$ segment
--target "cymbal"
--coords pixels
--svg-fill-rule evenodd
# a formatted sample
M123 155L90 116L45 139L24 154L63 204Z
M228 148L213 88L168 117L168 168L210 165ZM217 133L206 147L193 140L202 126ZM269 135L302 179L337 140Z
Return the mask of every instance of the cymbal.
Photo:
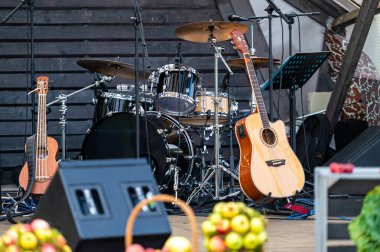
M254 65L254 67L259 68L268 67L269 65L269 58L265 57L255 57L255 56L251 58ZM233 59L227 60L228 65L233 68L241 68L245 69L246 67L244 58L237 58ZM280 60L278 59L273 59L273 64L276 65L280 65Z
M78 65L91 71L91 72L95 72L100 73L104 75L119 77L126 78L131 78L131 79L135 78L135 69L134 65L129 64L117 61L106 60L92 59L86 59L82 60L78 60L77 63ZM144 72L140 70L139 77L139 78L143 78L147 79L149 77L150 73L149 71L145 71L145 75L143 74Z
M244 24L237 23L224 21L208 21L204 22L199 22L191 23L178 27L175 32L178 37L184 40L193 42L208 43L210 37L214 37L217 42L222 41L228 40L230 35L229 33L234 30L237 29L244 33L248 30L248 27Z

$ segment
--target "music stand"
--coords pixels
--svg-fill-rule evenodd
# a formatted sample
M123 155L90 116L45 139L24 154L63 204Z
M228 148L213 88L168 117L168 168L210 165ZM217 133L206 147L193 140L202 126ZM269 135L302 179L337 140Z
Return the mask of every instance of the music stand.
M327 58L332 52L326 51L322 51L320 52L300 53L296 53L296 54L287 58L274 75L272 79L273 85L273 89L289 89L289 103L290 137L290 143L292 148L295 153L296 151L296 119L295 114L296 104L295 91L303 86L308 81ZM267 90L269 87L269 80L263 85L262 90Z

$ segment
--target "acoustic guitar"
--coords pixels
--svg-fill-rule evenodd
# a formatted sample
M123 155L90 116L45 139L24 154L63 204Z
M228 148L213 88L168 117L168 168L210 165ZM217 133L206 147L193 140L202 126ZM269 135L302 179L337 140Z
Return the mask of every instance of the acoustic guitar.
M25 149L26 153L33 153L27 156L35 159L26 162L21 171L19 177L19 185L26 191L29 183L34 183L30 193L34 194L44 194L50 183L51 179L59 167L56 159L58 151L58 144L56 140L47 136L46 127L47 122L46 117L46 96L48 92L48 77L42 76L37 78L38 107L37 126L37 130L36 135L33 136L34 141L30 145L26 144ZM34 180L29 180L29 174L30 176L29 167L33 174ZM34 167L30 167L27 165L32 163Z
M290 146L287 139L284 123L280 120L273 123L269 121L265 106L249 51L248 46L242 33L238 30L235 30L230 33L234 47L242 53L245 61L246 69L252 89L252 93L256 100L256 109L248 116L239 120L235 126L235 132L238 142L240 150L239 179L240 184L243 191L246 196L254 200L258 200L268 196L272 198L285 198L297 194L303 187L305 180L303 168Z

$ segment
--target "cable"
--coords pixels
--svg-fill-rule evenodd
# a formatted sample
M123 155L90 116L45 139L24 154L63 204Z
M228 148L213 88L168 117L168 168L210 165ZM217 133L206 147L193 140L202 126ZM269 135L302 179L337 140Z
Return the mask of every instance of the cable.
M302 118L302 125L304 137L305 149L307 163L308 169L309 174L312 175L311 170L309 159L308 150L308 146L306 138L306 131L304 121L305 121L304 116L303 98L303 87L301 87L301 102Z

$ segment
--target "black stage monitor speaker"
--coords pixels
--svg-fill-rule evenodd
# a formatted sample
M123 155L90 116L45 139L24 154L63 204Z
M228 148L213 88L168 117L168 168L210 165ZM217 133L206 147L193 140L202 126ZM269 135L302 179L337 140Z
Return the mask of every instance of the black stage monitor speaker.
M150 167L144 159L119 159L114 160L68 161L60 163L60 168L52 180L50 185L42 199L34 217L44 219L61 231L74 251L90 251L94 252L101 251L125 251L124 242L125 229L127 220L132 209L139 201L158 193L157 186L152 174ZM134 242L150 247L161 248L171 233L170 227L164 206L161 202L145 206L134 224Z
M356 138L339 152L330 159L325 165L329 166L328 165L333 162L344 163L351 163L357 166L370 166L374 167L376 166L380 166L380 127L370 127L363 132Z

